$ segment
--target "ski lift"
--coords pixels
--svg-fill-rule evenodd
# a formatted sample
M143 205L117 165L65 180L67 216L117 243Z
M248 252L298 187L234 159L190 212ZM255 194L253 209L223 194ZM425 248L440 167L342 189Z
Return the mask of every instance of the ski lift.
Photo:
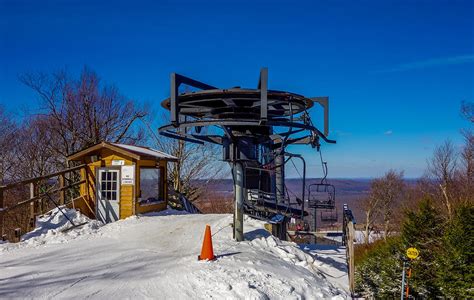
M329 210L331 209L322 210L320 213L320 217L322 222L329 222L333 223L338 221L338 213L337 209L338 208Z
M315 208L334 209L335 205L335 186L327 182L327 162L323 162L322 157L321 151L320 151L321 162L323 170L324 177L321 179L320 183L311 184L308 188L308 208Z
M308 207L313 208L318 208L333 209L335 206L335 189L334 185L326 183L318 183L309 185L308 203Z
M301 195L305 195L305 186L306 163L302 155L281 151L279 155L281 155L279 159L263 154L259 157L270 157L271 165L267 164L265 165L261 161L262 166L253 163L244 163L244 172L246 176L247 194L245 201L245 211L248 215L260 218L264 216L269 220L275 215L283 215L288 218L294 218L301 219L308 215L308 212L304 210L304 203L300 196L289 190L284 181L284 168L287 162L291 161L296 170L302 178L302 191ZM275 186L275 190L272 190L272 183L271 178L273 174L280 172L283 179L281 182L282 186ZM301 159L303 166L303 176L298 170L291 159L295 157ZM290 198L290 192L294 196ZM284 159L285 155L288 158Z

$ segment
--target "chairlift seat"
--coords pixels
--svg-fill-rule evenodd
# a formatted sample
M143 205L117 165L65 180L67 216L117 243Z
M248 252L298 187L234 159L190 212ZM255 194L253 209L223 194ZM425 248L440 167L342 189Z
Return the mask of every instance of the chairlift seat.
M309 185L308 198L308 207L313 208L326 208L331 209L335 207L335 189L334 185L326 183L318 183Z

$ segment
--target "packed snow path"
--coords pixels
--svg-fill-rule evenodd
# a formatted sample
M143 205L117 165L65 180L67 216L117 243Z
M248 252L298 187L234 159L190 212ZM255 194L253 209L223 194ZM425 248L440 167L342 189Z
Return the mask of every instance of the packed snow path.
M26 237L25 241L17 244L0 244L0 298L90 298L113 299L132 298L183 299L345 299L347 294L340 282L331 280L331 266L300 249L293 243L281 242L270 235L262 227L262 223L248 218L245 223L246 241L239 243L232 240L231 215L176 215L174 211L169 210L158 214L130 218L100 227L96 221L79 228L62 233L51 228L51 223L64 227L68 226L57 212L38 223L47 229L41 228ZM214 262L197 261L206 224L210 224L213 232L214 253L218 256ZM82 218L69 210L67 214L72 214L77 222Z

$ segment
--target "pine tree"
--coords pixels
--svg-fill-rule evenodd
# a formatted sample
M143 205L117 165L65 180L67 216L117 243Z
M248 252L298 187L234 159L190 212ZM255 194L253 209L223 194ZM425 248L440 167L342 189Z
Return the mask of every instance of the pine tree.
M420 203L417 211L408 211L402 229L402 240L405 248L414 247L418 249L420 254L418 258L411 262L412 270L412 276L410 279L410 286L412 294L430 298L443 295L438 284L439 280L437 256L440 251L442 244L444 225L444 220L437 209L433 206L430 198L425 198Z
M452 221L448 223L443 241L443 247L438 259L440 267L439 274L439 283L445 296L458 299L474 299L474 207L471 203L460 207L456 210L455 215Z
M380 240L374 243L371 248L361 260L361 261L356 267L355 281L357 289L356 292L362 296L368 298L383 299L400 298L400 293L402 266L402 262L400 258L403 250L401 245L401 241L400 237L390 237L385 240Z

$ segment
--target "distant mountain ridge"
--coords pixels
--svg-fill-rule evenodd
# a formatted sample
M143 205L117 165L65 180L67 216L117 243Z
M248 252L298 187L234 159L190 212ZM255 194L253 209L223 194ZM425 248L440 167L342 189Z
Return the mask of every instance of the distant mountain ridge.
M347 204L352 209L355 216L356 220L361 218L363 214L362 209L358 201L368 196L370 190L370 186L373 179L365 178L332 178L327 180L328 183L334 185L336 192L336 207L338 211L338 214L342 214L342 210L343 204ZM213 180L206 180L208 191L212 191L213 197L227 201L232 200L233 194L233 183L232 179L217 179ZM302 180L298 178L286 179L286 188L289 190L291 195L296 195L301 198L302 186ZM319 178L306 179L306 187L312 184L318 183L322 180ZM415 185L418 179L406 179L405 182L409 185ZM196 184L202 184L200 179ZM308 188L306 188L306 197L307 195Z

